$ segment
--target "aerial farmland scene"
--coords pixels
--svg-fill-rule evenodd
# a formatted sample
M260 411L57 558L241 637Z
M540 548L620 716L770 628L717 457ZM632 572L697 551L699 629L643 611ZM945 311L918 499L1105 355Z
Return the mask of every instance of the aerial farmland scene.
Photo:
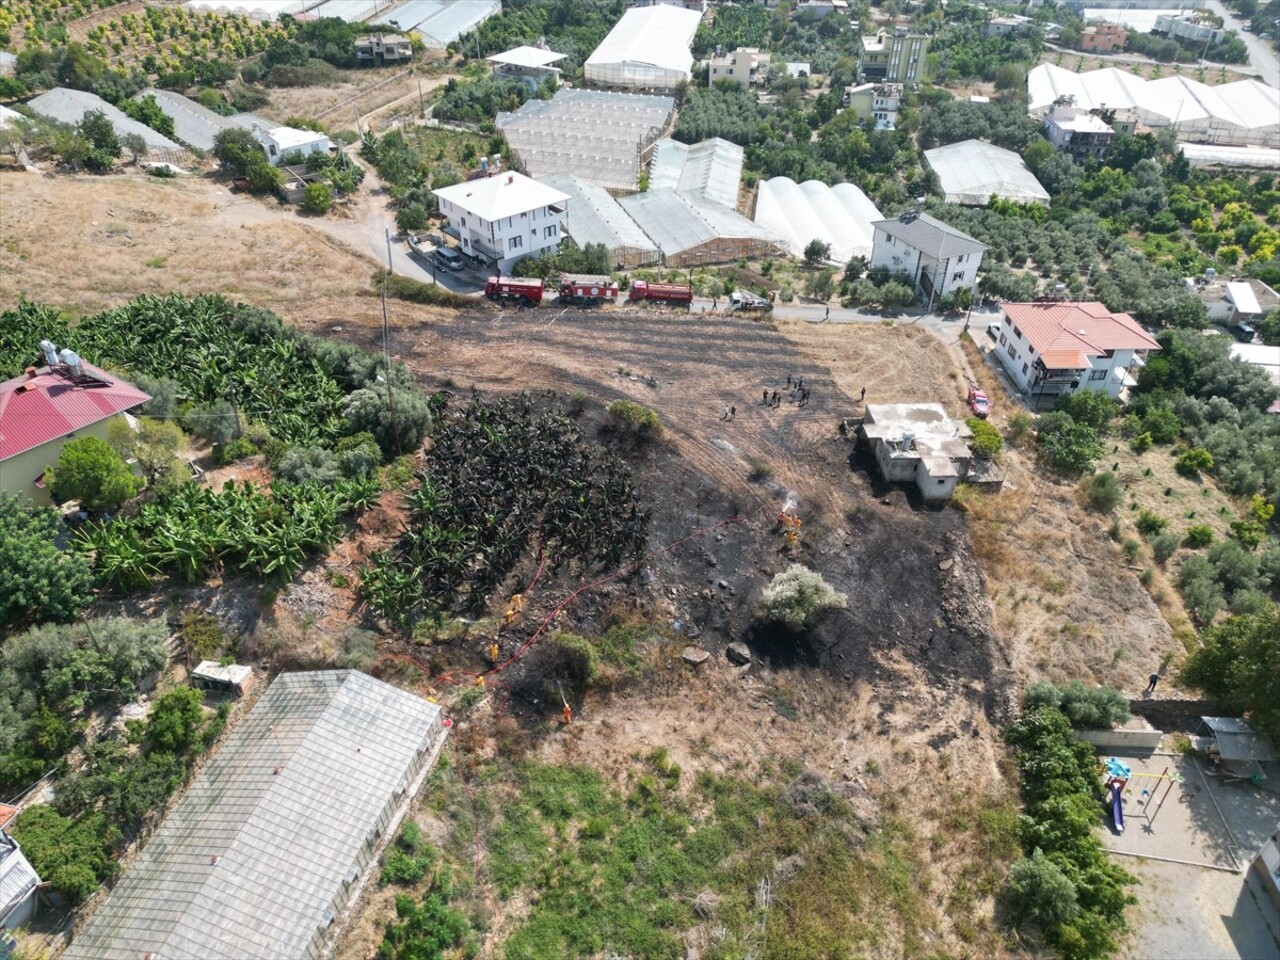
M1280 0L0 0L0 960L1280 960Z

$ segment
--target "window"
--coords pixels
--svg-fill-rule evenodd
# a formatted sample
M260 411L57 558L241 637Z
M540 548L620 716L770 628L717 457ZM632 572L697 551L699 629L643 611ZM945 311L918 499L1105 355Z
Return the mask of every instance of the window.
M1007 351L1009 356L1016 359L1017 355L1014 345L1010 343Z
M999 340L1001 346L1003 346L1007 343L1005 333L1001 332Z
M1024 377L1027 375L1029 367L1027 363L1024 363L1022 367L1022 373Z
M1016 325L1013 328L1013 332L1016 338L1020 340L1022 339L1022 335L1020 331Z
M952 277L952 282L958 282L964 280L964 271L959 271L954 273Z
M1108 372L1106 369L1092 370L1089 379L1091 381L1097 381L1104 380L1106 377Z
M557 236L557 227L554 225L545 228L545 238L552 238Z
M527 219L528 215L528 213L526 212L522 212L521 214L521 218L523 219Z
M523 238L520 236L514 236L509 239L509 249L515 249L522 248L523 244Z

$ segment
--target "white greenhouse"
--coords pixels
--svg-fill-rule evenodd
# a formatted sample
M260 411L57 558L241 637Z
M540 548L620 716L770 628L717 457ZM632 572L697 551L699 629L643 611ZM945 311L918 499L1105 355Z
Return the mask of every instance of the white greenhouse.
M1181 140L1214 144L1280 148L1280 91L1251 78L1213 86L1179 75L1149 81L1112 67L1078 74L1046 63L1031 70L1027 77L1029 110L1033 117L1043 118L1053 104L1061 98L1070 97L1075 106L1088 110L1132 111L1136 119L1152 128L1175 127Z
M943 195L948 203L973 206L985 206L993 196L1021 203L1049 204L1050 196L1027 167L1019 154L979 140L968 140L924 151L925 160L938 176Z
M530 176L537 178L558 173L570 173L618 194L637 190L640 175L651 148L674 111L674 101L671 97L563 88L550 100L529 100L515 113L499 113L494 122Z
M692 195L665 188L621 197L619 204L659 247L664 265L675 267L690 267L774 255L779 251L779 245L759 226L733 210Z
M635 222L614 197L601 187L570 174L555 174L541 177L540 181L568 196L564 225L565 231L580 248L593 243L602 244L608 249L612 264L626 270L660 261L660 253L656 245Z
M803 256L805 247L814 239L830 244L830 260L843 263L856 256L871 258L874 232L873 223L883 219L882 214L860 188L848 182L832 186L813 180L798 184L790 178L780 176L759 183L755 222L794 256Z
M651 6L629 8L585 63L584 73L587 83L603 87L657 90L672 90L682 81L690 80L693 61L691 45L701 19L701 13L664 3Z
M668 187L699 196L727 207L736 208L738 203L738 192L744 161L744 149L740 146L720 138L714 138L690 145L665 137L655 145L649 180L650 189Z

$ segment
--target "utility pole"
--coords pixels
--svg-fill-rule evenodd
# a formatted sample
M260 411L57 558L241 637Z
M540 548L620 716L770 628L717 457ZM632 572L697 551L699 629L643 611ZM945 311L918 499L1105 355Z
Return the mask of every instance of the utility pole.
M419 76L417 79L417 86L419 95L420 107L420 116L425 118L425 107L421 85L421 80Z
M383 345L386 364L386 387L389 413L393 435L396 441L397 453L403 453L400 443L400 435L398 429L392 375L392 361L389 346L389 322L387 304L387 281L389 273L384 276L382 296ZM388 232L388 250L389 248L389 230Z
M392 255L391 240L389 228L385 228L388 264L388 274L393 274L394 272L392 260Z

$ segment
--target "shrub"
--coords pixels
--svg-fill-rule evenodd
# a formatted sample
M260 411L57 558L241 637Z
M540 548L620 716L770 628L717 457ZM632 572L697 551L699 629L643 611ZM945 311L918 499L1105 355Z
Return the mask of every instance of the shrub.
M199 691L191 687L182 686L165 693L156 700L146 721L146 738L152 749L177 756L185 755L198 741L198 733L203 723L202 696Z
M1014 443L1019 443L1033 432L1035 420L1031 415L1024 413L1019 413L1010 418L1006 430L1009 440Z
M1214 536L1212 528L1206 524L1188 526L1183 541L1183 545L1188 548L1203 548L1213 542Z
M1161 533L1168 526L1168 521L1145 509L1141 509L1136 520L1136 527L1141 534L1149 537Z
M293 447L286 452L281 459L276 472L283 479L296 484L313 483L323 485L331 485L340 477L340 470L337 456L331 451L321 448Z
M1039 848L1031 856L1015 862L1010 869L1006 883L1006 890L1011 911L1019 921L1030 921L1042 930L1049 932L1075 918L1080 913L1075 886L1058 865L1045 856Z
M805 261L811 265L819 263L826 260L830 257L831 245L817 238L814 238L808 242L804 249L803 253Z
M1114 473L1108 472L1094 474L1087 483L1086 493L1090 506L1096 511L1106 513L1114 511L1123 498L1123 491L1119 482Z
M1245 518L1232 521L1229 525L1232 538L1251 550L1259 546L1265 538L1265 529L1263 525L1253 518Z
M1152 541L1153 555L1158 564L1164 565L1173 555L1179 546L1182 538L1174 531L1166 531L1157 535Z
M1076 423L1069 415L1062 413L1046 414L1040 418L1037 434L1042 453L1052 467L1065 473L1079 474L1089 469L1093 463L1104 451L1096 430L1086 424Z
M1249 713L1254 727L1275 742L1280 742L1280 698L1276 694L1276 678L1280 676L1280 608L1269 604L1259 613L1231 618L1201 634L1201 645L1192 651L1183 665L1180 675L1182 680L1225 702L1230 709Z
M1175 468L1179 473L1189 477L1196 477L1202 472L1211 471L1214 467L1214 459L1209 451L1201 447L1197 447L1188 450L1179 455L1175 463Z
M661 436L662 426L660 418L656 411L644 405L628 400L618 400L610 403L607 408L607 412L614 427L621 432L644 438Z
M413 303L451 307L462 307L470 304L468 298L455 293L442 286L432 283L426 283L396 274L391 274L385 278L387 295L393 298ZM383 272L377 271L374 276L375 285L380 289L383 283Z
M1151 433L1147 432L1143 432L1136 435L1131 442L1131 448L1135 453L1140 454L1145 452L1150 449L1153 444L1153 438Z
M208 403L195 405L185 410L181 417L182 426L188 432L204 439L213 444L225 444L239 433L239 423L235 408L228 400L217 399Z
M1261 613L1270 605L1271 600L1268 594L1256 589L1247 588L1236 591L1232 596L1229 605L1230 610L1233 615L1252 615Z
M402 233L411 234L425 230L429 222L426 209L421 203L411 202L399 208L395 217L398 230Z
M1113 728L1129 718L1129 701L1121 691L1108 687L1090 687L1078 680L1074 680L1061 687L1045 681L1038 681L1029 685L1024 695L1024 710L1031 711L1046 706L1062 711L1074 727L1092 729Z
M348 396L346 402L346 414L352 433L366 432L373 437L385 458L414 452L419 449L431 425L432 419L428 397L416 390L398 387L389 396L387 383L376 383L355 391ZM391 401L395 406L394 417L391 411Z
M794 630L801 630L809 626L824 612L831 609L844 609L847 605L847 596L831 587L820 574L799 564L792 564L787 570L775 575L763 592L761 602L761 615L768 620L779 622Z
M318 215L323 215L329 211L333 203L333 190L327 183L316 182L308 185L304 193L303 207L307 212Z
M1259 570L1259 560L1236 540L1225 540L1212 545L1207 552L1207 558L1214 571L1215 579L1229 592L1253 587L1257 585Z
M255 455L258 451L253 442L246 437L240 436L218 446L216 458L218 463L224 465Z
M996 459L1003 448L1003 439L995 426L987 421L979 418L967 418L966 423L972 434L969 444L974 454L979 457L987 459Z
M47 805L35 805L26 809L13 825L12 831L35 870L73 903L78 904L90 896L110 873L109 850L119 835L115 827L101 814L92 814L77 821L69 820Z
M1055 410L1067 413L1077 424L1084 424L1096 430L1102 430L1109 420L1119 413L1119 403L1101 391L1085 389L1073 392L1059 398L1055 406Z
M114 509L137 494L142 482L109 444L92 435L70 441L62 447L53 476L52 493L61 500L77 500L90 510Z
M87 559L81 553L59 550L56 540L63 527L58 513L54 509L34 507L28 498L0 492L0 627L13 624L73 619L91 599L92 577Z
M1131 563L1136 560L1141 545L1138 540L1131 538L1126 538L1122 545L1122 550L1126 560Z
M1163 445L1174 443L1181 434L1181 424L1176 414L1169 407L1157 406L1149 409L1141 419L1141 431L1151 435L1152 442Z

